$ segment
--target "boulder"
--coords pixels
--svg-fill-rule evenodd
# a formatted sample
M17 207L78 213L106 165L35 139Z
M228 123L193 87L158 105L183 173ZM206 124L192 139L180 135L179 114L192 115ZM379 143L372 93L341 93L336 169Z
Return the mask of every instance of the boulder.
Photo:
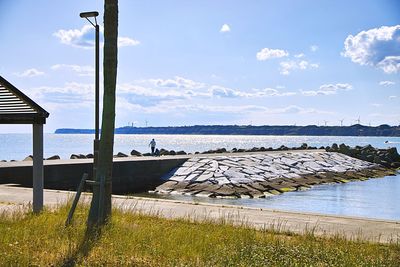
M308 147L307 143L303 143L300 147L300 149L307 149Z
M284 145L282 145L277 149L280 150L289 150L289 148Z
M130 155L135 156L142 156L142 154L138 151L133 149L130 153Z
M350 153L350 147L342 143L342 144L339 145L339 152L343 154L349 155Z
M79 159L79 156L75 154L72 154L70 157L70 159Z
M219 148L215 150L215 153L225 153L228 151L224 148Z
M161 148L159 152L160 154L160 156L167 155L169 155L169 151L163 148Z
M333 143L331 147L332 151L338 151L339 149L338 145L335 143Z
M174 150L170 150L169 153L169 155L176 155L176 152Z
M380 164L381 164L381 160L379 156L377 155L375 155L373 161L373 163Z
M386 167L390 167L390 163L384 160L383 161L382 159L380 164Z
M186 155L187 153L185 151L181 150L182 151L178 151L177 150L176 155Z
M94 158L94 155L91 153L90 153L86 155L86 158L90 159Z
M121 152L118 152L116 156L119 157L127 157L129 156Z
M151 156L151 153L143 153L145 154L141 154L144 156Z
M393 162L389 165L393 168L400 168L400 162Z
M33 157L34 156L30 155L28 156L24 159L22 160L25 161L33 161Z
M373 162L375 157L374 156L373 154L370 154L365 156L365 160L369 162Z
M60 156L58 155L54 155L50 157L45 160L59 160L60 158Z
M375 151L375 148L371 145L369 144L363 147L361 147L361 150L363 151L372 152L370 151ZM356 146L356 149L360 147Z
M387 151L388 157L394 161L400 161L400 156L397 151L396 147L391 147L387 149Z
M86 159L86 156L82 154L72 154L70 157L70 159Z

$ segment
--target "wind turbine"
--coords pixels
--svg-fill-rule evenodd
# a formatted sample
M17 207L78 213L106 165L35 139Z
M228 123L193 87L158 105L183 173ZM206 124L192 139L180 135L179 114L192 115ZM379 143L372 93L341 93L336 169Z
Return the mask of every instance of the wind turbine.
M356 124L361 124L360 115L357 120L354 121L358 123Z
M324 126L327 126L328 121L324 120Z
M145 122L146 128L148 125L148 120L146 118Z
M339 122L340 120L340 125L342 128L343 124L344 119L340 119Z

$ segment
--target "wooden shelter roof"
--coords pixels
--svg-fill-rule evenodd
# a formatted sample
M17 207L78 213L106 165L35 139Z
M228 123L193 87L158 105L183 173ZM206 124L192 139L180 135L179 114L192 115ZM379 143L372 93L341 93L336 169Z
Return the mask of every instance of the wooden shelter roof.
M45 110L23 93L1 76L0 77L0 124L46 124L46 119L50 114Z

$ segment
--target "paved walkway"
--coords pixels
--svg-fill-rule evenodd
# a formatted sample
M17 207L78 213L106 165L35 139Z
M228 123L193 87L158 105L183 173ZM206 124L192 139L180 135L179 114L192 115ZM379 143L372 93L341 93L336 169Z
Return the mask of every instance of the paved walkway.
M400 242L400 221L394 221L370 219L340 216L336 216L299 212L289 212L266 209L210 204L145 198L118 196L114 194L113 198L114 206L127 210L149 214L153 214L167 218L187 218L198 221L207 220L227 220L237 225L245 224L258 229L270 228L272 227L277 230L299 233L312 232L317 235L327 235L329 236L340 235L352 240L366 240L383 243L392 242ZM32 199L32 189L28 188L17 187L10 185L0 185L0 211L13 209L19 206L28 204ZM50 206L65 203L68 198L73 197L74 193L63 191L49 190L45 190L45 205ZM83 196L87 201L90 197L90 193Z

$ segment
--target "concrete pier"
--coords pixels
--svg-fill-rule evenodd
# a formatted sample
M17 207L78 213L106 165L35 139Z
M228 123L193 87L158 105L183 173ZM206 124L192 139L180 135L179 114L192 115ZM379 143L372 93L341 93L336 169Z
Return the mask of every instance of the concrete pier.
M113 194L127 194L154 190L159 193L174 194L184 194L214 197L264 197L268 195L306 189L314 185L326 183L340 183L352 180L360 180L394 174L394 170L388 169L376 164L360 160L335 152L326 152L322 150L298 150L294 151L279 151L183 155L152 157L128 157L114 158L113 169ZM69 190L75 191L84 172L91 178L93 159L74 159L72 160L44 160L44 187L48 189ZM0 162L0 184L12 183L27 187L32 187L32 161L21 161L19 162Z
M187 161L188 156L165 156L163 157L136 157L114 158L113 169L113 193L120 194L143 192L154 189L158 185L162 183L160 177ZM75 191L84 173L88 173L90 178L92 175L93 159L74 159L72 160L45 160L43 168L44 170L44 187L47 189L70 190ZM0 162L0 184L12 183L27 187L32 187L32 161L20 161L16 162Z

